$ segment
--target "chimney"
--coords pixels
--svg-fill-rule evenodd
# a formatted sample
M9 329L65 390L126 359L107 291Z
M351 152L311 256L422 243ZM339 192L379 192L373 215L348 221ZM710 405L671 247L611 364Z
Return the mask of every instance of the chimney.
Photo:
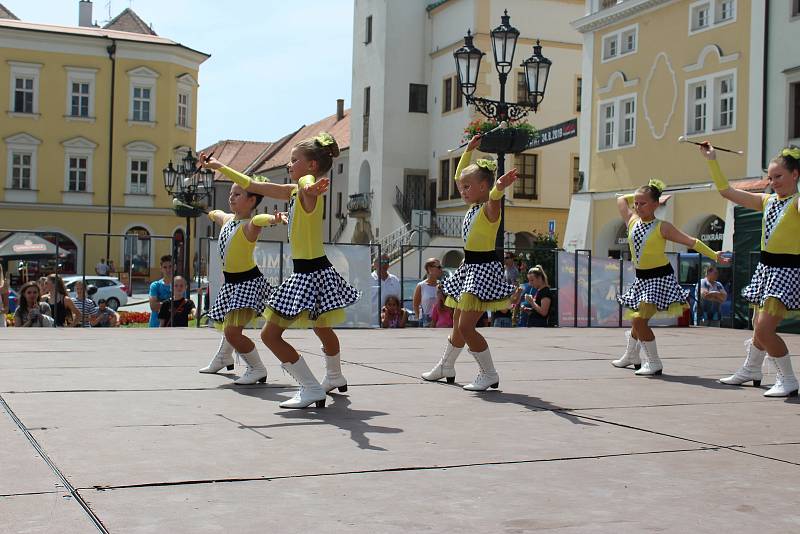
M91 0L79 0L79 27L92 27L92 4Z
M344 99L337 99L337 112L336 110L337 121L341 121L344 117Z

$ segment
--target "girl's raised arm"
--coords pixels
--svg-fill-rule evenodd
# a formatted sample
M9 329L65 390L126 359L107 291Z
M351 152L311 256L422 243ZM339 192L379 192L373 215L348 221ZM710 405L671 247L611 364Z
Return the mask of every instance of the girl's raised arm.
M751 193L737 189L731 188L726 177L724 176L716 159L716 153L713 146L707 142L699 147L700 152L707 160L711 176L721 196L739 205L762 212L764 199L767 195L756 193Z

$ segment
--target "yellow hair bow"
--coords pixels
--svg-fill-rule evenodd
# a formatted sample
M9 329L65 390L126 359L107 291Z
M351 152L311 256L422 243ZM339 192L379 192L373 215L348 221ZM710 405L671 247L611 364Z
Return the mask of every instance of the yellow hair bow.
M785 157L791 157L796 160L800 160L800 148L796 147L791 147L782 149L781 155Z
M334 137L330 133L324 132L317 135L314 139L321 147L325 147L330 145L334 143L335 141Z
M497 170L497 162L492 159L479 159L476 161L476 165L481 168L489 171L494 172Z
M656 189L660 192L663 192L665 188L665 184L663 181L654 178L649 180L648 185L649 186Z

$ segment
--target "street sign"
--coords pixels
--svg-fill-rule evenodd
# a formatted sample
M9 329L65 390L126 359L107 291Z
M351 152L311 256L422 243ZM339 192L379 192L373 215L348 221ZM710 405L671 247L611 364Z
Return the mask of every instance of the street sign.
M427 210L412 210L411 215L411 223L412 227L417 228L429 229L431 225L431 211Z

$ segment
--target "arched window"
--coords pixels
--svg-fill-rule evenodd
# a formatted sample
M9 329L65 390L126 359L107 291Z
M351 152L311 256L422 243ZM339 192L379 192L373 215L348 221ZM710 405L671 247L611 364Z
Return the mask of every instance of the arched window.
M132 227L126 233L124 259L124 267L125 271L132 271L132 275L149 276L150 272L151 258L151 246L150 233L144 227Z

